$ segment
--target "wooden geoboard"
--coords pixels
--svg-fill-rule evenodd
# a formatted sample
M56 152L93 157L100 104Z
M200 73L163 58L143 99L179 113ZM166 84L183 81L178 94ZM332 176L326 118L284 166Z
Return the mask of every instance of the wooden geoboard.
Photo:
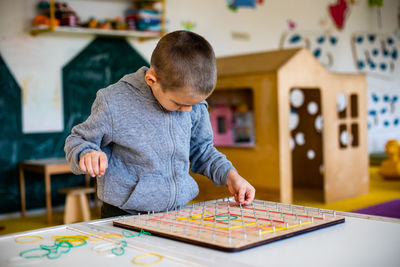
M113 221L113 226L136 230L144 230L152 234L219 250L234 252L243 250L304 233L344 222L344 217L337 216L335 211L331 211L273 202L254 200L252 205L246 206L237 205L231 198L197 203L188 205L183 208L160 213L149 212L145 214L124 217Z

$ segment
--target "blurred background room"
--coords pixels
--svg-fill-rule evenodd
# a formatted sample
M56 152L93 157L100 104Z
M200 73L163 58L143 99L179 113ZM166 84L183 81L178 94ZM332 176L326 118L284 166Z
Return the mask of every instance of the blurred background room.
M123 76L149 64L152 51L161 36L174 30L189 30L204 36L212 45L217 56L218 78L216 89L208 99L211 123L214 131L214 144L231 160L243 177L255 186L258 199L395 218L400 218L400 59L400 0L66 0L62 1L18 0L0 0L0 235L78 221L98 219L100 202L96 197L95 180L84 175L74 176L65 160L64 143L73 126L85 120L88 116L97 91L117 81ZM207 179L193 174L201 190L194 202L231 196L226 187L216 187Z

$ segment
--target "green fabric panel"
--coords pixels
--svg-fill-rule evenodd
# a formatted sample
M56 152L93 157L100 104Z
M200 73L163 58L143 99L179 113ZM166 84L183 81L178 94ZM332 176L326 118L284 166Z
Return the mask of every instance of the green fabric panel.
M98 90L118 81L124 75L135 71L142 66L148 66L148 62L141 57L129 44L124 38L96 38L62 69L64 108L64 131L59 133L22 134L22 102L21 89L0 54L0 122L2 126L0 130L0 213L20 211L20 203L18 163L23 160L65 156L63 149L65 140L73 126L83 121L88 117L92 103ZM45 208L45 196L44 179L42 175L26 173L25 181L27 210L35 208ZM65 195L57 193L58 189L68 187L84 185L84 177L65 174L52 176L51 184L52 190L52 207L65 203Z

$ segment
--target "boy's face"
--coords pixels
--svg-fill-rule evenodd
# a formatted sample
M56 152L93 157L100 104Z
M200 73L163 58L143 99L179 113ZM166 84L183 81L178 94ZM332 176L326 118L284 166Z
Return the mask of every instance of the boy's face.
M173 111L178 111L189 112L192 110L192 106L199 103L207 97L202 97L190 94L191 89L186 89L174 91L166 91L161 88L160 84L157 80L154 74L154 70L151 67L146 73L145 78L146 82L151 88L154 96L157 100L166 110Z

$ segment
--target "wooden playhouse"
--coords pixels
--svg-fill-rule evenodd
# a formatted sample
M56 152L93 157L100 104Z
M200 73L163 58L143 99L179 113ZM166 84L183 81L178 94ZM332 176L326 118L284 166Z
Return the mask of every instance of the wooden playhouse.
M251 182L257 190L256 197L260 198L261 192L269 192L282 202L291 204L295 191L299 194L318 193L320 201L331 202L338 201L367 193L369 186L367 141L366 96L366 80L365 75L329 73L307 49L292 49L219 58L217 59L218 73L217 88L208 99L217 148L231 160L241 175ZM217 143L230 137L234 141Z

